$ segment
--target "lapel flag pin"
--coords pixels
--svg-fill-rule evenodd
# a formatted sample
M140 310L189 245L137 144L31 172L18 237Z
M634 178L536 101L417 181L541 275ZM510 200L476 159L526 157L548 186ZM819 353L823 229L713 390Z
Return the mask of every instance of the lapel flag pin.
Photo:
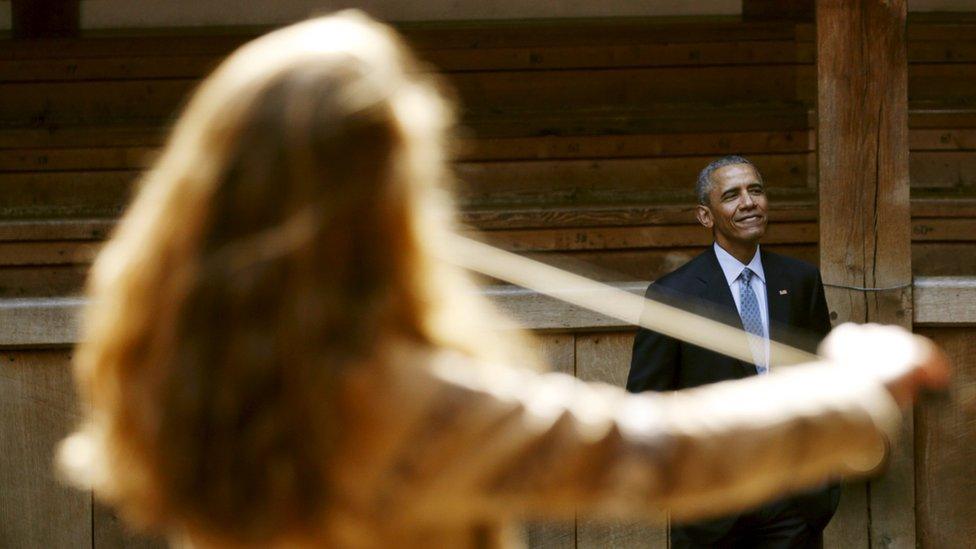
M779 295L784 295L788 294L788 290L786 289L782 289L780 290L779 291Z

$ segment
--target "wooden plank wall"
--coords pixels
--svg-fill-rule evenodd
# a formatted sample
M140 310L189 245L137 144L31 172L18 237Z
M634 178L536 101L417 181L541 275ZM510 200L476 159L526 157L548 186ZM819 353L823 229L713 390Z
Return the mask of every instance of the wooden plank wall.
M599 266L590 273L605 279L649 279L675 268L709 240L708 234L693 223L691 187L698 170L713 156L735 152L750 155L763 171L773 202L769 247L816 262L817 256L813 28L806 24L721 21L660 22L659 21L410 26L407 36L460 92L465 140L456 165L464 221L508 247L553 261ZM246 36L204 35L8 42L0 52L0 297L58 295L76 291L101 239L129 197L136 175L151 159L172 116L199 78ZM908 25L913 252L915 275L946 275L976 272L976 169L976 19L935 20L917 17Z
M774 205L768 247L815 262L817 240L813 28L804 24L719 20L654 20L421 25L404 28L408 38L460 93L464 131L457 167L464 221L507 247L603 278L647 280L679 266L708 242L708 235L693 224L691 187L698 171L711 157L734 152L750 155L764 173ZM77 294L88 265L127 200L137 173L150 162L176 109L201 76L246 36L211 34L4 42L0 49L0 299ZM976 274L976 18L915 18L908 26L913 266L916 275ZM128 536L109 513L54 481L50 460L53 446L77 419L65 367L67 350L20 350L0 354L0 546L134 546L158 543ZM545 352L560 368L585 378L621 383L630 357L627 333L584 331L543 336ZM969 408L935 408L918 418L919 463L946 474L962 474L971 438L952 437L950 428L973 425ZM666 544L664 529L594 524L581 518L575 525L535 525L530 537L539 546ZM920 539L955 541L943 529L961 522L952 503L929 496L942 489L972 496L976 491L964 483L951 485L941 474L924 478L931 491L919 495ZM966 328L945 339L964 358ZM971 399L967 389L955 398Z
M31 351L14 352L0 351L0 488L0 547L89 547L92 539L91 495L71 489L56 480L53 464L53 449L80 417L78 404L66 365L70 355L64 351Z
M53 448L78 420L76 401L66 366L71 356L67 350L6 350L0 353L0 547L164 547L162 540L131 535L111 512L91 502L90 495L66 488L56 480L52 465ZM955 364L955 381L947 398L927 400L916 411L916 465L920 473L917 491L918 537L923 547L964 547L976 534L976 517L969 503L976 497L976 483L971 472L976 444L976 319L976 278L922 279L915 293L916 326L947 349ZM556 303L550 309L562 312L565 322L560 330L545 329L536 334L540 350L555 369L584 379L622 385L628 370L633 332L617 323L609 324ZM575 523L529 525L528 534L531 547L667 547L667 534L664 526L595 522L582 517ZM529 326L551 326L551 311L540 315L534 296L493 293L494 299ZM858 535L860 524L839 518L826 531L826 547L868 547ZM63 341L66 333L61 326L73 324L64 319L49 330L45 318L22 310L19 316L7 315L7 320L34 324L38 344ZM60 311L73 316L74 306L67 304Z
M917 535L923 548L971 547L976 537L976 512L972 504L976 495L976 478L973 474L976 444L976 327L959 327L924 328L919 332L931 338L947 350L955 365L953 386L946 397L924 403L915 410L915 439L917 480L916 491Z

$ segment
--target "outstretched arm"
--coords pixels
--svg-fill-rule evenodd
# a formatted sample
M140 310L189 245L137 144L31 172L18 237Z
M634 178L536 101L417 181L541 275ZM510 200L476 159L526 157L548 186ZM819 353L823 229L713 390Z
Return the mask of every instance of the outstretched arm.
M900 416L887 382L874 373L827 366L794 367L774 375L722 383L679 393L630 395L612 386L585 383L568 376L468 364L455 358L438 359L431 367L424 412L417 415L426 425L409 427L412 456L397 469L406 475L397 482L408 491L412 509L421 518L521 515L568 517L580 508L591 514L652 518L668 508L676 519L691 520L743 509L786 493L815 486L836 475L873 469L883 458L888 437L897 430ZM911 336L900 332L893 337L908 341ZM901 372L915 368L901 363Z

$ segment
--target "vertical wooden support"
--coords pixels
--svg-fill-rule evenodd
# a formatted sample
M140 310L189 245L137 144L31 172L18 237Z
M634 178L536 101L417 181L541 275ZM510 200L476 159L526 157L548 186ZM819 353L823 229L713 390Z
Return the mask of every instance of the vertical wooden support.
M817 6L818 126L820 205L820 264L825 282L856 287L880 288L899 287L895 290L873 291L827 288L827 296L834 324L847 321L896 324L911 328L912 314L907 108L906 0L819 0ZM867 486L865 518L869 545L873 547L915 547L913 424L910 415L905 423L903 436L893 453L887 474Z

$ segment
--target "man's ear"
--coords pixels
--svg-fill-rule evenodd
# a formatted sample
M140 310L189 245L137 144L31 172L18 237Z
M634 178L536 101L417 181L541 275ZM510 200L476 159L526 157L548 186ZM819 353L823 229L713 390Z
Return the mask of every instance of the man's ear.
M703 227L708 228L712 228L713 224L713 220L712 215L710 209L706 206L702 205L698 205L696 209L696 217L699 222Z

